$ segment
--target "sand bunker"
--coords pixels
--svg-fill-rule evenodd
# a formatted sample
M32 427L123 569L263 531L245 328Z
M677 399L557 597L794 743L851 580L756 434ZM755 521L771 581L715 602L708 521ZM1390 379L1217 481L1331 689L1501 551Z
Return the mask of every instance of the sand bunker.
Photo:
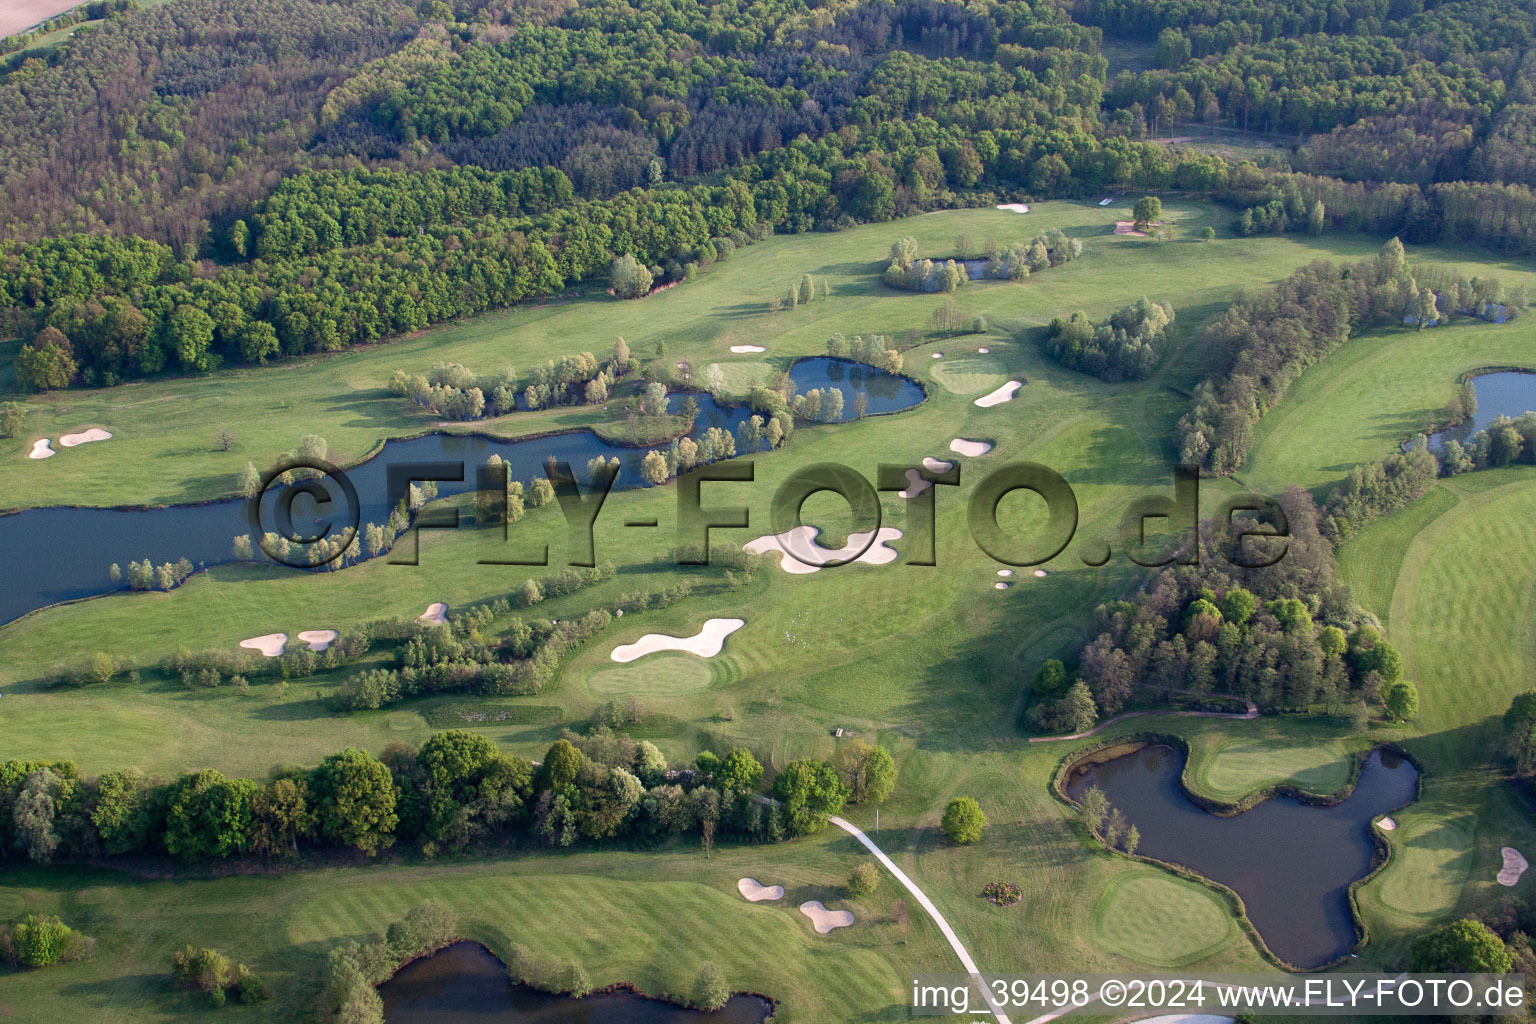
M853 913L846 911L828 911L820 901L813 900L800 904L800 911L811 919L817 933L825 934L837 928L852 926L855 919Z
M1397 827L1395 820L1390 817L1384 817L1377 822L1377 827L1385 831L1394 831Z
M109 432L99 428L90 428L82 432L65 434L60 437L60 444L64 447L72 447L91 442L111 439L113 435Z
M653 633L644 635L634 643L616 647L611 654L611 660L621 663L632 662L648 654L661 651L680 651L711 659L722 651L725 638L745 625L744 620L737 618L712 618L707 620L699 633L686 637L675 637L670 635Z
M988 394L975 400L974 404L979 407L988 408L1010 401L1022 386L1022 382L1015 380L1011 380Z
M733 353L737 354L758 353L762 353L766 351L766 347L754 345L732 345L729 350Z
M922 460L923 467L934 473L946 473L954 467L954 463L927 457Z
M34 442L33 446L28 457L31 459L43 459L51 457L56 453L50 446L50 438L43 438Z
M943 352L935 352L931 354L931 358L936 359L942 358Z
M955 452L964 456L977 457L984 455L991 451L994 446L987 442L975 441L959 438L955 438L950 445L950 449Z
M429 605L424 613L418 616L418 620L435 625L446 625L446 604L439 602L434 602Z
M1042 569L1038 569L1033 573L1037 577L1044 578L1048 575L1047 571Z
M1009 569L1000 569L996 574L1000 577L1011 577L1013 574L1013 570Z
M1516 849L1506 846L1501 849L1503 860L1503 867L1497 875L1497 880L1502 886L1511 887L1517 884L1523 874L1530 867L1527 861Z
M783 898L785 891L782 885L764 886L755 879L750 877L743 877L738 880L737 887L740 894L746 899L753 902L768 901L773 901Z
M909 487L897 492L898 496L904 499L909 499L917 496L933 485L915 469L910 469L905 471Z
M1010 584L1006 582L998 582L994 584L995 589L1001 590L1005 590L1009 588Z
M239 647L259 651L268 658L280 656L283 652L288 638L286 634L280 632L251 638L240 641Z
M332 642L339 637L338 631L331 629L301 631L297 635L297 639L302 642L307 643L311 651L320 652L326 650Z
M1141 237L1145 237L1145 232L1136 229L1133 221L1117 221L1114 233L1117 235L1127 235ZM1158 227L1162 226L1162 222L1156 222L1151 226Z
M978 353L985 354L990 354L990 347L979 347L977 350Z
M1000 210L1018 213L1029 213L1029 205L1022 203L1009 203L1007 204L999 204L995 207Z
M819 571L826 563L849 558L871 540L870 532L852 533L844 547L834 550L822 547L814 540L820 528L803 525L783 534L760 537L744 546L744 550L760 555L776 551L781 552L780 568L791 574L807 574ZM877 565L889 563L897 559L897 552L885 545L903 536L899 528L881 527L869 545L854 561Z

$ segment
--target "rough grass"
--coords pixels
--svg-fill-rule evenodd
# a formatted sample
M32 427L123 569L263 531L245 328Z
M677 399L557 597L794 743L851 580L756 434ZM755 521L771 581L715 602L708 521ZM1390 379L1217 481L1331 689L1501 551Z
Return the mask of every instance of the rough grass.
M1348 341L1339 350L1303 374L1256 428L1252 452L1239 475L1247 485L1270 492L1294 483L1320 493L1344 477L1354 464L1382 459L1399 444L1438 421L1442 408L1456 396L1460 374L1486 365L1536 365L1536 317L1526 316L1500 326L1462 317L1447 326L1418 331L1400 327L1382 329ZM1495 273L1510 285L1536 283L1536 276L1500 267Z
M1143 869L1116 875L1095 903L1092 918L1092 932L1095 940L1113 952L1139 962L1162 967L1182 967L1208 957L1226 947L1237 936L1237 929L1221 899L1210 889L1160 871Z

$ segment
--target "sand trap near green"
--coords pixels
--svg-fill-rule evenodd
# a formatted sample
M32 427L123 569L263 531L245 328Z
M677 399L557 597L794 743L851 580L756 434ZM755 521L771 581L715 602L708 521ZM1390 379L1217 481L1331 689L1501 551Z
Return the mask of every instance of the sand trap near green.
M241 640L238 644L240 648L258 651L268 658L278 657L283 654L288 638L287 634L279 632Z
M815 540L820 528L808 525L802 525L782 534L760 537L744 545L744 551L765 556L777 551L780 555L780 569L792 575L814 574L830 563L850 564L854 562L881 565L894 561L899 554L887 544L903 536L902 531L891 527L880 527L877 532L857 532L849 534L846 545L837 549L824 548Z
M704 658L711 658L719 654L727 637L744 626L746 621L738 618L709 618L698 633L684 637L656 633L646 634L634 642L616 647L610 655L612 662L627 663L644 657L649 654L666 651L681 651Z
M1011 401L1019 389L1023 386L1021 381L1011 380L984 396L975 400L973 404L979 407L988 408Z
M621 666L605 666L595 670L587 677L587 688L595 694L606 696L640 695L662 697L691 693L707 688L714 681L715 675L710 663L688 654L670 652L651 656L637 663Z
M1434 918L1449 912L1455 907L1474 861L1472 819L1445 819L1438 817L1398 817L1398 827L1393 833L1393 855L1381 878L1379 890L1380 901L1391 911L1417 918Z
M1107 951L1151 965L1177 967L1208 957L1226 947L1239 932L1222 898L1204 887L1154 870L1140 870L1113 878L1093 908L1090 926L1091 938Z
M961 395L977 394L996 387L1006 379L1006 370L1000 358L991 355L966 353L949 357L930 366L931 375L950 393Z
M813 900L801 904L799 909L806 917L810 918L816 931L821 934L826 934L836 929L851 926L855 920L854 913L844 910L828 910L821 901Z

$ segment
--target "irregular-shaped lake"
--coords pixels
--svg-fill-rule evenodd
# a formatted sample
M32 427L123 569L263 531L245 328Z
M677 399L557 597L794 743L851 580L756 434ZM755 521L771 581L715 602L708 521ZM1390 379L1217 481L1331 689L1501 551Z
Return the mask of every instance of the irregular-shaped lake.
M57 507L27 510L0 516L0 615L0 624L47 605L124 589L108 579L109 566L147 559L156 565L185 558L199 567L233 562L233 538L250 531L242 499L147 509ZM438 484L440 498L473 489L476 470L494 452L509 464L510 477L527 482L541 475L548 457L568 463L585 487L588 462L599 455L622 462L615 490L640 486L639 466L648 449L609 444L587 429L506 443L478 435L434 433L408 440L390 440L378 455L346 471L362 504L360 523L385 522L389 513L387 470L390 463L464 462L466 482ZM865 393L869 414L900 411L921 404L926 394L912 379L828 356L797 360L790 370L799 392L836 387L844 393L844 419L851 418L854 395ZM745 406L721 407L701 393L694 435L716 426L731 431L753 413ZM674 394L671 407L677 412L685 398ZM49 465L41 461L28 469L47 473ZM294 443L303 432L302 421L296 419ZM297 511L310 500L302 497L294 504Z
M1528 411L1536 410L1536 373L1513 371L1502 371L1476 375L1471 381L1476 399L1476 412L1467 421L1432 435L1429 439L1430 451L1439 452L1448 439L1464 444L1477 432L1487 428L1492 421L1500 416L1518 417Z
M493 954L476 942L457 942L432 956L411 963L379 987L387 1024L622 1024L762 1024L772 1012L772 1003L762 998L743 995L733 996L721 1010L711 1013L692 1010L625 991L593 995L580 999L544 993L509 981L507 970Z
M1375 853L1369 830L1374 818L1407 805L1417 796L1418 770L1407 760L1385 749L1368 755L1351 796L1335 806L1323 807L1277 796L1231 818L1214 815L1192 802L1182 786L1183 753L1161 743L1073 773L1066 790L1075 799L1096 785L1141 833L1139 854L1185 866L1236 891L1243 899L1250 920L1274 954L1296 967L1314 967L1335 959L1352 949L1356 936L1347 896L1349 884L1371 872Z

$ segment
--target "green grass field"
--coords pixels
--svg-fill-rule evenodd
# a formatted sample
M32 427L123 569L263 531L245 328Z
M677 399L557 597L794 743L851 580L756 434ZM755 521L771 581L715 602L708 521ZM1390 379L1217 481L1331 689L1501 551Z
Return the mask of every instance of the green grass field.
M682 762L704 747L746 743L771 765L836 751L836 728L890 747L901 773L876 841L932 896L984 970L1264 969L1264 962L1211 891L1094 849L1047 784L1074 744L1025 744L1011 723L1018 690L1042 660L1080 645L1095 605L1134 589L1144 576L1119 557L1093 570L1078 557L1147 489L1170 490L1173 428L1205 363L1199 331L1238 287L1261 287L1314 258L1359 259L1381 242L1348 234L1195 241L1199 226L1226 224L1228 211L1169 199L1175 238L1162 243L1111 234L1124 209L1049 202L1023 216L991 210L958 211L754 245L687 285L629 304L598 296L488 316L378 347L288 365L31 398L28 436L0 443L0 473L9 505L186 501L226 494L247 458L263 464L313 430L354 460L386 438L430 430L431 418L383 390L390 371L451 359L473 367L527 366L580 349L603 351L621 334L639 356L723 367L732 391L823 347L829 334L888 334L908 345L906 370L929 386L930 400L904 414L799 430L786 450L756 456L752 485L708 484L705 503L749 505L753 529L715 532L715 544L766 535L772 493L796 468L837 460L873 478L877 464L949 457L953 437L994 440L992 454L962 462L962 487L938 494L938 567L860 564L794 577L768 559L751 585L731 592L707 569L688 601L625 618L571 658L537 698L438 697L369 713L337 714L326 701L335 677L194 693L151 672L143 683L45 692L35 682L50 666L109 649L151 665L177 647L230 647L245 637L417 613L436 600L455 608L517 589L528 570L475 564L499 543L499 533L466 529L424 537L417 568L372 561L336 573L298 576L254 566L216 567L170 593L127 594L41 611L0 629L0 712L8 757L73 757L89 772L131 764L164 775L204 767L261 776L276 762L311 762L349 743L373 749L462 725L532 758L604 701L639 699L645 716L633 730ZM100 940L92 963L4 978L0 1003L24 1019L181 1020L198 1012L164 980L170 950L188 941L216 946L277 979L280 998L250 1019L306 1021L327 946L380 928L419 895L436 894L459 908L465 933L504 953L512 942L584 961L597 984L630 979L653 993L683 988L707 951L735 987L779 996L782 1021L904 1020L911 972L958 970L952 951L914 904L909 934L893 922L894 881L849 904L841 887L863 853L840 832L780 846L564 853L426 862L399 851L380 863L265 876L141 878L124 871L25 868L0 879L0 919L31 909L56 911ZM1530 523L1536 471L1525 467L1445 481L1404 514L1369 525L1340 556L1357 598L1389 627L1424 698L1418 722L1351 737L1342 721L1281 716L1256 720L1161 719L1191 741L1190 784L1228 801L1283 782L1326 793L1348 781L1347 757L1382 739L1403 739L1431 772L1390 865L1360 897L1373 938L1357 967L1390 967L1424 922L1507 895L1491 883L1501 844L1536 852L1530 821L1485 763L1497 715L1536 675L1536 531ZM1479 364L1529 362L1536 317L1506 325L1386 332L1353 341L1301 378L1266 420L1242 482L1260 490L1328 484L1360 460L1379 458L1451 396L1456 375ZM928 319L944 297L891 291L878 281L891 240L912 233L927 252L948 249L954 237L1023 239L1054 226L1085 239L1083 259L1017 283L969 284L954 299L992 324L989 335L933 338ZM1037 578L1023 570L1006 591L966 530L965 500L989 468L1025 458L1057 468L1074 486L1080 506L1079 538ZM1144 294L1177 308L1171 351L1150 382L1110 385L1062 370L1040 353L1040 327L1080 307L1096 318ZM675 487L614 494L597 522L596 550L619 568L615 579L539 607L543 616L567 617L684 571L655 562L674 541ZM646 632L692 635L712 615L746 620L715 660L661 653L619 666L609 653ZM936 827L945 802L960 793L980 798L993 824L976 847L953 847ZM29 440L91 424L118 437L32 463ZM555 569L566 555L564 522L551 507L516 524L516 543L550 543ZM568 408L491 423L504 436L596 422L604 414ZM805 272L828 279L831 298L772 315L766 303ZM793 907L805 898L855 910L857 926L819 937ZM1410 248L1410 258L1458 263L1518 284L1525 273L1487 256ZM749 905L734 893L741 874L790 889L783 905ZM1027 382L1012 402L979 410L973 397L1010 378ZM979 895L995 879L1023 886L1021 905L997 909ZM1010 498L1001 515L1010 531L1037 522L1038 509ZM848 517L818 498L806 515L836 533ZM886 523L912 533L899 498L884 495ZM623 520L650 516L661 530L626 531ZM238 437L228 454L213 439L225 425ZM766 354L731 356L730 345L763 344ZM872 810L852 807L849 819L872 829ZM1211 484L1207 508L1231 488Z

